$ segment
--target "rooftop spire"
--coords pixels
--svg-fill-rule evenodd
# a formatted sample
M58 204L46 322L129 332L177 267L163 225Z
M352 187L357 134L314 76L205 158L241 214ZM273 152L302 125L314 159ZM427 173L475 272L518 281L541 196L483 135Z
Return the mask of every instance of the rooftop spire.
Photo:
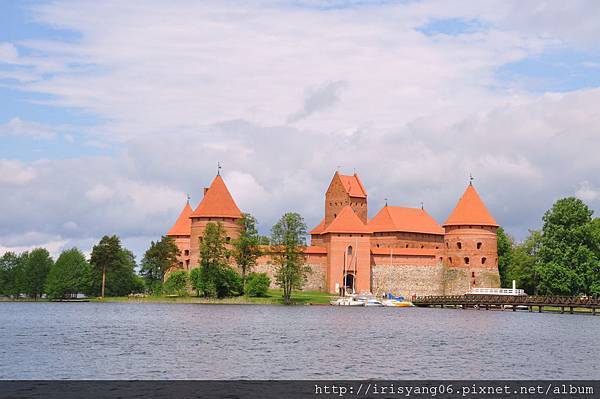
M189 203L189 194L186 204L181 212L172 228L168 231L167 236L189 236L191 231L191 223L190 216L192 213L192 209Z
M201 202L191 216L192 217L220 217L241 218L242 216L241 212L226 186L220 174L217 175L206 192Z
M444 226L457 225L476 225L499 226L483 202L472 184L468 184L467 188L448 218L444 224Z

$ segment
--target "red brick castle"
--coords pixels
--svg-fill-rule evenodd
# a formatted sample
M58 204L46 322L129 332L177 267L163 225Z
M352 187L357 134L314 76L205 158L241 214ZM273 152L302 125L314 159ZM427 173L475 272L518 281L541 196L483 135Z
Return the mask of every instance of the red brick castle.
M499 280L496 230L498 226L471 183L442 227L423 209L385 205L372 219L368 219L367 193L358 175L342 175L336 172L325 194L325 214L321 222L310 231L311 243L305 249L306 263L311 269L305 289L326 291L336 293L343 289L347 291L380 293L387 292L405 295L442 295L463 294L475 287L499 287ZM243 216L221 177L217 175L209 188L204 189L204 198L194 211L188 202L167 235L174 239L181 252L177 267L188 271L199 264L199 245L208 222L221 222L225 229L228 241L239 236L238 220ZM271 258L268 254L259 259L255 271L275 274Z

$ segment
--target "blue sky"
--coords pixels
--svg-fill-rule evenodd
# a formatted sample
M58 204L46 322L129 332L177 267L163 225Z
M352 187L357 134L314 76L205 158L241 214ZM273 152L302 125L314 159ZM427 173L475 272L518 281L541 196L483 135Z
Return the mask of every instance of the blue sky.
M0 203L6 217L0 221L0 251L44 245L55 251L75 245L87 250L103 234L119 234L137 254L169 228L190 191L195 204L214 175L216 162L223 164L223 174L240 207L257 215L264 234L285 210L301 211L310 226L320 221L323 193L338 164L347 174L357 169L369 192L371 217L388 197L396 205L419 206L421 201L441 224L464 189L469 173L475 174L477 188L499 222L519 240L539 224L542 213L558 198L577 194L594 209L600 209L599 165L592 151L599 143L600 61L598 3L590 0L525 9L518 1L448 2L433 1L387 2L265 2L257 3L117 1L5 1L0 4Z

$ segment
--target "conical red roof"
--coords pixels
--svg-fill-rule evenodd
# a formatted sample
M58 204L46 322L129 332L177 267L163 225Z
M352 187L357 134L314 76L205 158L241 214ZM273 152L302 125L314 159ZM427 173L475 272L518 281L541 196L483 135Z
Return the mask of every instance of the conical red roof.
M473 186L469 185L446 221L443 226L462 225L476 225L499 226L490 213Z
M324 231L324 233L370 233L369 229L360 219L355 213L350 206L346 205L342 210L330 224L328 225Z
M241 218L242 214L240 210L237 206L233 198L227 188L221 176L217 175L211 184L204 197L196 209L192 214L191 217L222 217Z
M444 230L427 212L420 208L410 208L385 205L378 213L368 224L369 228L374 232L412 232L430 234L444 234Z
M188 201L184 208L181 212L177 220L170 230L168 231L167 236L189 236L191 229L191 223L190 216L192 213L192 209Z

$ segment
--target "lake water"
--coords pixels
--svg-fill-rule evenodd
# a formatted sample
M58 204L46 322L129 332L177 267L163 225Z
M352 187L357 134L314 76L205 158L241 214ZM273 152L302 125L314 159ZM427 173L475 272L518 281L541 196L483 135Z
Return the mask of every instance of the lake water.
M368 308L316 306L283 307L279 306L119 303L6 303L0 303L0 379L349 379L372 378L395 379L492 379L537 378L600 379L600 317L539 313L417 308Z

